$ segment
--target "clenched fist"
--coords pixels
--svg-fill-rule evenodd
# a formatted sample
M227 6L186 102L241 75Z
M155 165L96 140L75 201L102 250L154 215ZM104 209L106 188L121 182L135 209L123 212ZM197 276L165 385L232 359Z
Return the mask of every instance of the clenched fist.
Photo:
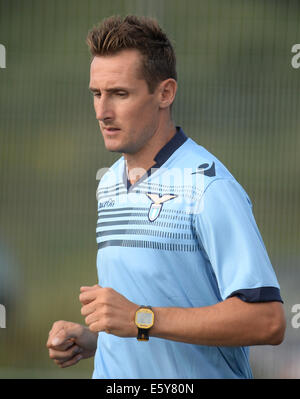
M81 287L79 299L82 304L81 313L85 317L85 321L91 332L99 332L103 331L109 334L113 334L120 337L137 337L137 328L134 322L135 317L135 313L139 306L130 301L122 295L117 292L113 289L108 287L102 287L99 285L95 285L90 287Z
M55 363L62 368L74 365L75 364L82 359L88 358L94 356L96 350L98 334L93 333L86 327L76 323L61 320L54 323L49 333L49 336L46 345L49 351L49 357L54 360Z

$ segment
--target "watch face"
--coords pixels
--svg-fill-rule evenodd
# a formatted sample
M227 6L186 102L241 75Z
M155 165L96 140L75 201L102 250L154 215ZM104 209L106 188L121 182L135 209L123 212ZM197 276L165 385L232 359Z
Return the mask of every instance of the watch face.
M137 322L139 324L151 325L152 323L153 317L152 313L148 313L141 312L137 313L136 323Z

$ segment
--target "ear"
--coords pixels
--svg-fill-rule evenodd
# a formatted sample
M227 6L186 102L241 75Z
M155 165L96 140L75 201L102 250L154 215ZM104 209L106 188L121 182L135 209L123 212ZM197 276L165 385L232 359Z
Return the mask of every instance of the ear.
M177 89L177 83L175 79L170 78L163 81L159 84L159 106L162 110L163 109L170 107L173 102L174 101Z

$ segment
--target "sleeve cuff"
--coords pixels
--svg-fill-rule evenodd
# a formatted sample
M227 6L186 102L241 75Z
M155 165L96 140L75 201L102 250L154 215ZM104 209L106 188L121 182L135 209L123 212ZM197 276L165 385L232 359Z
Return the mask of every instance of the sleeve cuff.
M227 298L234 297L232 296L237 296L242 300L246 302L250 302L252 303L257 302L261 302L278 301L282 303L283 303L283 301L280 294L280 290L276 287L257 287L259 288L247 289L243 289L237 290L231 293Z

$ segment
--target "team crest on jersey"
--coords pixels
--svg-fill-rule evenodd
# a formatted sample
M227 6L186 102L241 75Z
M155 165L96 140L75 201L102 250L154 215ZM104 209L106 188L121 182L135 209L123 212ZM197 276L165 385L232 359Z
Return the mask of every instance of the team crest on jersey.
M177 195L169 194L162 195L150 193L147 193L148 198L152 201L152 203L149 209L148 216L149 221L153 222L157 219L160 214L162 208L164 203L168 201L177 197Z

